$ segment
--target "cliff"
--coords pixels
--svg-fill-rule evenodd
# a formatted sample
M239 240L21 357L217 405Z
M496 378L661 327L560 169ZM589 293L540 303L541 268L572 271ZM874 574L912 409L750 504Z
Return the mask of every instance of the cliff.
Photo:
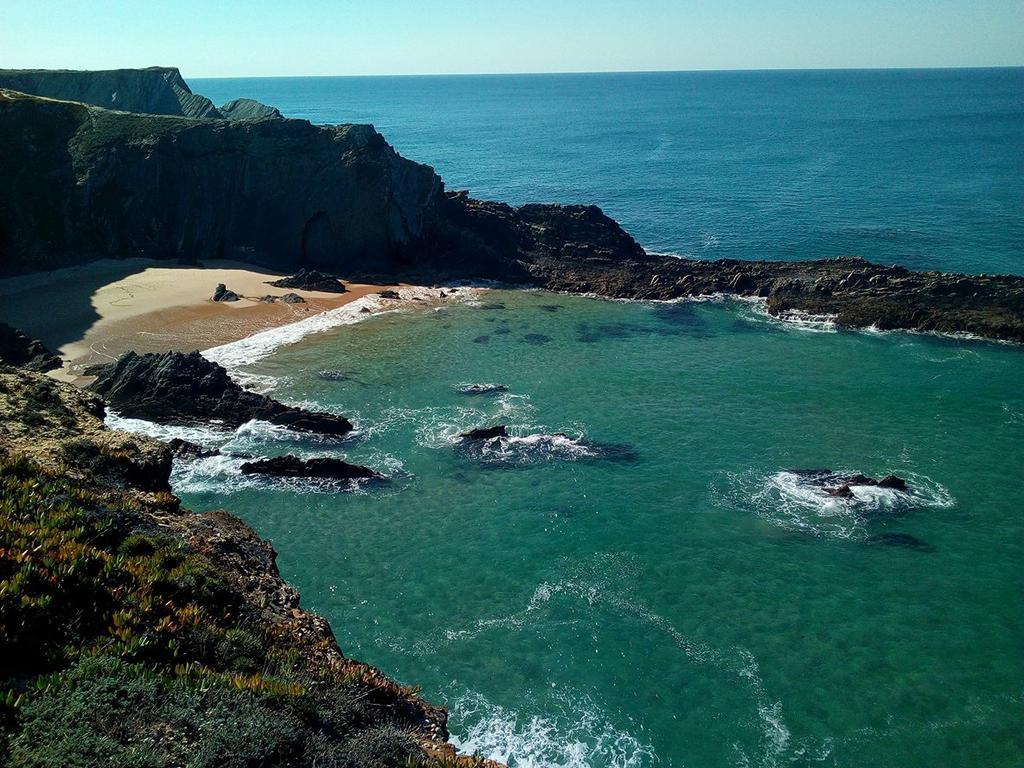
M343 656L326 621L302 609L296 591L280 579L272 547L238 519L223 511L198 514L185 510L169 491L170 453L159 441L104 429L101 398L28 371L0 367L0 764L56 768L70 765L199 766L483 766L483 761L456 757L447 743L446 714L373 668Z
M388 270L408 243L423 235L425 221L442 192L442 183L429 167L402 159L371 126L315 126L299 120L221 121L116 112L79 104L0 90L0 262L0 273L9 274L49 268L105 257L142 256L191 260L223 256L263 264L321 266L344 272Z
M371 126L315 126L305 121L284 119L220 120L119 112L0 89L0 275L47 269L104 257L146 256L193 261L223 257L285 269L310 267L361 279L435 281L463 278L485 279L621 298L672 299L718 292L762 299L771 313L783 317L798 313L826 316L840 326L964 333L1024 343L1024 277L919 273L854 259L796 262L686 260L649 255L615 222L594 206L525 205L519 208L448 192L432 168L401 158ZM241 115L260 116L260 107L242 102L231 109Z
M193 93L176 68L151 67L143 69L124 69L101 71L46 70L0 70L0 87L55 99L80 102L113 110L201 118L218 118L223 116L209 99Z

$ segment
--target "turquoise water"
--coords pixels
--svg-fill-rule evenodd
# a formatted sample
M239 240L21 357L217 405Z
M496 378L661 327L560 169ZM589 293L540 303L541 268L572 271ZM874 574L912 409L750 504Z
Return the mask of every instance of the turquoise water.
M468 188L478 196L512 202L583 202L599 204L649 249L699 257L795 259L853 255L914 268L974 272L1024 273L1024 69L991 70L738 72L444 77L273 78L196 80L193 87L220 103L236 97L253 97L278 106L285 114L318 122L370 122L405 156L433 165L453 188Z
M203 430L191 435L238 452L342 455L391 475L390 485L353 491L244 480L236 473L241 459L215 459L175 470L175 487L192 509L229 508L275 542L283 575L302 590L304 604L329 618L343 649L450 705L456 742L518 766L1017 766L1024 751L1024 472L1024 356L1017 347L902 334L843 333L799 328L766 319L754 304L638 304L496 290L477 298L376 315L258 357L246 347L211 353L280 398L338 410L356 418L360 435L343 444L321 442L254 424L230 435ZM880 492L852 500L831 499L785 471L810 466L907 477L912 493ZM465 451L455 437L462 430L500 422L521 438L490 452ZM461 395L460 384L503 383L508 393Z

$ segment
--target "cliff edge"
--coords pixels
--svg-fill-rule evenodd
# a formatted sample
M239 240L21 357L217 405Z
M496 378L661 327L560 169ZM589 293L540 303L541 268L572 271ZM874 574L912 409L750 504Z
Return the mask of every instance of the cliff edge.
M105 429L101 398L29 371L0 366L0 763L16 768L78 765L187 766L363 766L485 766L484 760L457 756L447 742L446 713L371 667L343 656L326 621L302 609L297 592L280 578L273 549L240 520L223 511L198 514L183 509L168 488L171 455L160 441Z

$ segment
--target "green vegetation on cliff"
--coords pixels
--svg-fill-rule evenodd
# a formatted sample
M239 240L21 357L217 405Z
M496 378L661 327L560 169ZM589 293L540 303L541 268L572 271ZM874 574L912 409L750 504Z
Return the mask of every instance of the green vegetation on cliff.
M0 764L22 768L110 766L419 766L472 765L480 761L456 758L445 742L444 714L372 668L342 656L325 621L298 608L298 595L278 576L271 547L228 513L195 514L182 509L166 488L165 469L144 454L167 450L142 437L120 444L97 437L116 435L101 428L96 398L38 375L0 371L0 415L7 417L0 431ZM141 489L137 480L142 467L151 474Z

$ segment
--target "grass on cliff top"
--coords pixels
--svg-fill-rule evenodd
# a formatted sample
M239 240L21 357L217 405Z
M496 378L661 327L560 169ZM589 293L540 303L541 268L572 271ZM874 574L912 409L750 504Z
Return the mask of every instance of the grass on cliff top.
M153 528L126 503L118 507L92 491L45 474L31 464L0 455L0 764L21 768L159 767L354 766L441 765L426 758L413 738L408 714L361 680L330 677L310 665L260 617L246 617L239 598L206 557Z

